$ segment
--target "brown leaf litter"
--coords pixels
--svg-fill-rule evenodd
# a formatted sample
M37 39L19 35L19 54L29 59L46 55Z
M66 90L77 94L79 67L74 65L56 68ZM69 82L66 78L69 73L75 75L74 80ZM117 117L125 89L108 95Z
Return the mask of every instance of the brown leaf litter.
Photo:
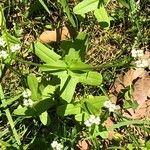
M46 43L57 42L69 39L71 37L71 33L69 32L71 32L68 27L64 26L64 27L56 29L51 31L47 30L42 33L39 38L39 39L42 43Z
M133 100L134 100L138 103L138 107L134 111L132 108L128 109L128 111L130 114L130 115L124 112L124 116L129 117L127 118L138 119L145 118L150 118L150 83L150 76L147 71L142 68L135 68L137 69L132 69L127 72L124 76L120 75L117 79L114 85L113 90L114 90L118 93L121 92L122 89L131 85L133 86L133 90L132 94Z

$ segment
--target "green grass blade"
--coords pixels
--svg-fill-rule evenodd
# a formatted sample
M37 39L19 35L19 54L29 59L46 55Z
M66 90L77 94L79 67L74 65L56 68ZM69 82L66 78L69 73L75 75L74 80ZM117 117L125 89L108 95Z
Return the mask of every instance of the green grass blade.
M50 12L48 8L43 0L39 0L40 3L49 14L50 14Z
M15 127L12 117L8 108L5 110L5 112L9 123L14 136L16 141L18 145L21 145L20 137L19 136L16 129L15 128ZM1 83L0 85L0 98L3 105L5 102L6 104L4 95Z
M140 125L145 124L150 125L150 121L142 120L129 120L121 122L120 122L116 124L115 124L108 128L108 130L111 130L122 127L122 126L133 125L133 124Z

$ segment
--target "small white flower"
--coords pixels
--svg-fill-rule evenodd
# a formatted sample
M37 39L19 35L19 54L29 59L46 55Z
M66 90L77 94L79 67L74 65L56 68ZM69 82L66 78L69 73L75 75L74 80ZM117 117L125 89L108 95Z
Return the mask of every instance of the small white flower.
M101 124L100 123L100 118L98 117L96 117L94 123L97 125Z
M1 36L0 38L0 46L4 47L6 42L4 40Z
M0 58L6 59L8 57L8 53L7 52L2 50L1 52L0 50Z
M90 127L94 124L99 125L100 123L100 118L93 115L90 115L90 118L83 123L88 127Z
M63 146L63 145L59 143L59 145L58 143L55 149L58 150L62 150Z
M135 57L133 58L137 57L137 54L136 49L132 49L131 53L132 57Z
M63 149L63 145L62 144L57 142L58 141L54 141L51 143L51 147L55 150L62 150Z
M54 148L57 146L58 142L57 141L53 141L51 144L51 147Z
M27 89L22 93L24 98L29 98L31 95L31 91L28 89Z
M141 60L137 60L135 63L137 68L144 68L149 66L149 63L147 59L143 59Z
M90 123L94 123L95 119L95 116L94 115L90 115L90 118L88 119Z
M28 99L29 106L32 106L33 105L33 101L30 99Z
M144 55L144 51L142 50L137 50L137 57L142 57Z
M114 112L114 111L119 109L120 107L114 104L110 101L105 101L104 103L104 107L107 108L108 108L109 112Z
M89 120L87 120L83 123L88 127L91 127L92 124L91 123Z
M14 52L20 50L21 48L20 44L15 44L10 47L10 48L12 52Z
M131 52L132 57L136 58L137 57L142 57L144 55L144 51L140 49L139 50L133 49Z
M30 99L24 99L23 101L23 105L27 107L30 106L31 106L33 105L33 101Z
M28 99L23 99L23 104L24 106L28 106Z

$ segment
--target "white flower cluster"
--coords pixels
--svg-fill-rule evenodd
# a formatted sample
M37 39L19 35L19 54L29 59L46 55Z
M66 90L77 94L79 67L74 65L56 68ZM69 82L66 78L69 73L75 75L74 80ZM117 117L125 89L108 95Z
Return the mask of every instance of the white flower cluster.
M63 145L62 144L57 142L58 141L54 141L51 143L51 147L55 150L62 150L63 149Z
M114 112L119 109L121 108L119 106L114 104L110 101L105 101L104 103L104 107L108 109L110 113L111 112Z
M149 66L149 63L147 59L139 59L141 60L137 60L135 63L137 68L144 68Z
M6 51L2 50L1 52L0 50L0 58L6 59L8 57L8 53Z
M15 44L10 47L10 48L12 52L15 52L21 49L21 48L20 44Z
M0 58L5 59L6 59L8 55L6 51L2 50L1 52L0 50ZM1 36L0 39L0 45L1 47L5 47L6 42L5 41Z
M0 38L0 46L4 47L6 43L4 39L1 37Z
M13 52L15 52L21 49L21 48L20 44L13 44L12 46L11 44L10 50ZM8 53L6 51L2 50L1 52L0 50L0 58L5 59L8 57ZM4 48L6 45L6 44L5 40L1 37L0 38L0 46Z
M132 57L134 57L135 58L144 56L144 54L143 50L139 49L139 50L134 49L131 51Z
M100 123L100 118L93 115L90 115L90 118L83 123L88 127L90 127L94 124L99 125Z
M132 57L137 58L137 61L135 61L136 67L139 68L144 68L149 66L149 64L148 59L142 58L144 55L144 51L140 49L138 50L134 49L131 51Z
M24 98L23 101L23 105L27 107L30 106L34 105L33 104L33 101L29 98L31 95L32 94L30 90L28 89L26 89L22 94Z

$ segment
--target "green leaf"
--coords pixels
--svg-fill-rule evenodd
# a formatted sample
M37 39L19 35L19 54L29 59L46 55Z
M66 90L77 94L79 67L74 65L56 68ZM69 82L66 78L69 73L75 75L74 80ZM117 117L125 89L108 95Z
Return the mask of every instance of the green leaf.
M64 41L61 43L61 47L65 52L66 55L65 55L64 59L66 63L70 63L67 61L73 60L71 59L82 61L80 60L84 61L85 57L85 53L87 45L87 34L83 32L79 32L75 40L76 41L71 42L73 41Z
M82 62L72 60L72 63L70 60L69 64L70 62L69 67L69 69L72 71L81 71L79 72L83 71L87 71L92 70L92 67L89 65Z
M109 27L110 25L110 17L109 17L107 12L104 6L105 5L100 5L100 7L94 11L94 14L97 20L103 28Z
M68 1L66 0L60 0L60 2L62 6L64 11L67 15L67 16L73 27L76 27L76 24L73 17L72 12L71 14L70 9L68 5Z
M150 125L150 122L146 120L142 119L144 120L128 120L120 122L116 124L113 124L112 126L107 129L110 130L114 130L114 129L122 127L122 126L126 126L135 124L139 125L137 124L141 125L145 124L143 125Z
M108 131L103 131L98 134L104 139L106 139L110 136L109 135Z
M34 43L34 48L32 48L32 51L43 61L49 64L53 64L54 63L59 59L62 58L60 56L53 51L48 48L44 45L38 41L39 42Z
M17 100L23 95L21 94L20 94L16 96L6 100L5 102L0 105L0 108L3 107L9 106L10 105Z
M23 107L15 109L13 113L16 115L25 116L31 116L33 117L38 116L42 113L49 109L50 108L54 105L54 102L52 98L51 99L49 98L50 99L46 99L39 101L35 102L32 107Z
M20 40L14 36L13 36L6 31L5 31L3 35L5 39L6 39L10 42L12 43L19 44L20 42Z
M83 105L82 103L84 110L85 110L90 113L95 114L95 115L100 113L101 112L101 108L103 107L104 102L108 100L108 97L104 96L93 96L95 97L90 97L85 99Z
M57 60L57 61L51 64L47 63L47 64L40 65L40 70L42 71L46 71L57 72L58 71L59 72L64 70L67 69L67 65L62 61L61 60Z
M89 118L89 114L85 112L75 115L75 120L80 122L83 121L83 122L87 120Z
M2 27L6 25L6 21L4 16L3 9L4 8L0 7L0 27Z
M66 104L67 105L58 106L57 110L57 114L61 116L73 115L80 114L81 110L81 109L80 105Z
M55 87L56 86L48 85L47 85L42 92L42 99L45 99L50 97L50 95L51 97L53 93L54 95Z
M150 140L146 142L146 146L147 150L149 150L150 148Z
M83 1L78 4L78 5L74 7L73 11L75 11L73 12L77 14L81 14L81 15L91 11L96 10L98 6L99 0L83 0Z
M44 112L39 116L40 120L43 124L44 125L49 125L51 121L49 116L46 110L45 112Z
M27 78L28 85L30 90L31 90L32 96L31 94L31 99L34 101L36 101L40 99L40 95L38 87L38 81L35 75L33 74L29 74Z
M92 71L87 72L89 73L83 73L78 76L79 82L81 82L88 85L97 85L97 86L101 84L102 82L102 75L99 73Z
M50 14L50 12L47 6L43 0L39 0L39 1L46 11Z
M127 0L118 0L119 2L120 3L124 6L128 8L129 9L130 8L128 3Z
M61 79L60 88L60 97L64 100L68 102L66 103L70 103L72 99L73 95L75 91L76 85L78 83L78 79L76 78L71 77L71 76L66 75L66 76L59 78Z

